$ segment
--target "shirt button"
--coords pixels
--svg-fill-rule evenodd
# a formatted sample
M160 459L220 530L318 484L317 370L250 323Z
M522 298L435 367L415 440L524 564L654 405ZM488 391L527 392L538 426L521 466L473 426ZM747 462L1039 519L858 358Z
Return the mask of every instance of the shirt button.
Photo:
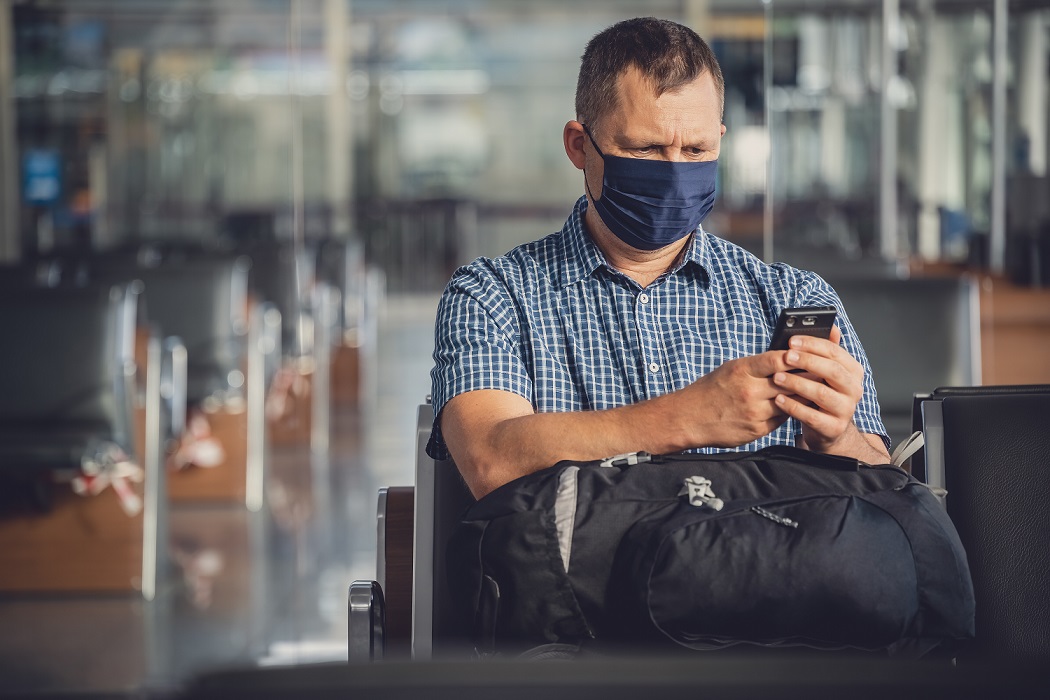
M649 364L649 370L654 373L658 372L659 370L659 366L657 363L653 362Z
M639 294L638 299L640 303L644 304L648 303L649 299L649 297L646 293L643 293Z

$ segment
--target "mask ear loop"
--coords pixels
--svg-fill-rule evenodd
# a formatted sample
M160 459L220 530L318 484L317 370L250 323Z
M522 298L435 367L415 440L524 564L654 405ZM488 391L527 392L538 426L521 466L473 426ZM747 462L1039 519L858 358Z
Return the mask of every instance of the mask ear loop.
M581 122L581 126L591 142L595 150L603 161L605 161L605 155L597 144L588 126ZM598 199L594 197L590 190L586 170L585 171L585 189L591 201L596 203Z

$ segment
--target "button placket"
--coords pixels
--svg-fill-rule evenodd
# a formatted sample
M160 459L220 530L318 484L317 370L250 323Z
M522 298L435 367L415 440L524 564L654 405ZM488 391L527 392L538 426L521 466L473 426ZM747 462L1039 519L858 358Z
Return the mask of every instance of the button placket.
M661 366L658 361L660 356L658 336L659 332L653 317L654 310L651 303L654 299L649 292L643 291L636 296L637 303L636 307L640 333L642 339L643 359L645 363L646 375L652 379L646 381L648 395L652 396L661 393L660 382L657 378L661 370Z

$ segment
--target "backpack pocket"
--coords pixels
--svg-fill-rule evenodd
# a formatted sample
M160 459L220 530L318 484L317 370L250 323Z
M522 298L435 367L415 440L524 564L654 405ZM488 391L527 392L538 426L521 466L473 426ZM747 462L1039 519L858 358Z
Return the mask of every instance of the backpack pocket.
M744 643L772 646L803 645L824 648L885 648L901 638L912 626L920 608L916 569L909 538L893 517L859 497L832 495L773 502L738 501L720 511L682 501L670 518L642 520L631 529L618 552L615 579L623 584L624 635L669 640L687 648L702 649Z
M538 496L539 507L520 510L502 507L499 491L478 502L466 515L450 541L448 553L450 584L461 615L472 622L474 645L480 655L515 654L545 644L577 644L594 636L581 610L567 571L570 563L575 505L575 477L578 467L565 470L553 470L536 478L552 487Z

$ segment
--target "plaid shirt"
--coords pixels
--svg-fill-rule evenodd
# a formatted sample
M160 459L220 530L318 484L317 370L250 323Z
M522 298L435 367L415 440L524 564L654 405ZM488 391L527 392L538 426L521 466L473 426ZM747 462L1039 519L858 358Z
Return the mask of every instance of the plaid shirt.
M472 390L495 389L513 392L530 401L537 412L600 410L631 404L683 388L729 360L765 352L780 310L790 307L836 305L845 348L865 366L864 393L853 417L860 432L880 434L888 445L868 360L836 293L820 276L782 264L767 265L741 248L698 228L677 266L644 288L609 265L582 225L587 199L582 196L561 231L492 259L480 258L456 271L445 290L437 310L432 393L435 417L452 397ZM771 433L739 449L754 450L773 444L794 444L800 425L792 418ZM436 418L427 452L436 459L449 458ZM702 452L725 451L707 447Z

